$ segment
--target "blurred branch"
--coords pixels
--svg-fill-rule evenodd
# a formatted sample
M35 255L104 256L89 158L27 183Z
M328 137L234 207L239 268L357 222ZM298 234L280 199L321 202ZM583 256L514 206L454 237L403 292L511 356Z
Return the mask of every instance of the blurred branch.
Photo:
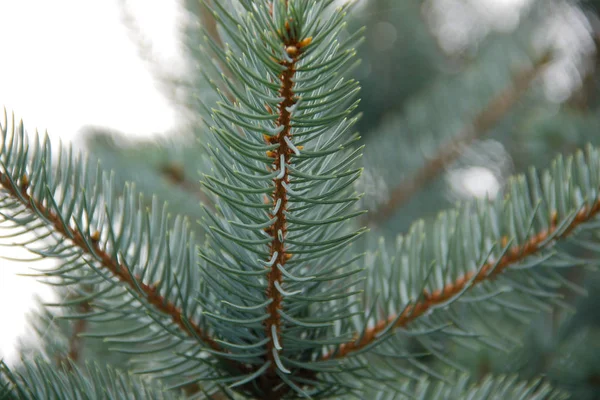
M376 225L387 219L399 208L406 203L423 188L433 180L450 164L460 157L464 148L490 131L513 107L528 89L530 85L552 60L551 53L547 52L528 70L522 71L515 76L511 85L495 96L464 131L457 136L454 142L440 146L438 153L427 161L422 167L392 190L387 201L377 209L367 214L365 222L370 225Z
M219 49L224 50L224 44L218 31L218 23L213 8L212 0L206 0L202 1L194 0L186 1L186 7L189 13L195 16L200 22L203 30ZM229 78L233 78L233 74L231 72L227 63L223 62L220 57L216 57L216 62L221 70L220 72ZM219 88L230 101L235 102L236 98L226 86L223 86ZM216 55L214 51L206 49L214 56Z
M190 181L186 179L184 168L180 164L170 163L162 166L160 172L171 184L177 186L186 192L199 198L202 203L211 211L215 211L215 207L212 201L205 193L200 190L200 185L191 183Z
M68 339L68 351L66 355L58 357L57 364L64 366L67 370L71 371L74 365L79 363L81 358L81 354L83 339L80 335L86 331L88 327L88 322L85 318L80 318L73 323L72 331ZM90 302L86 300L79 304L76 308L77 312L82 315L91 312L92 308ZM86 288L85 292L91 292L91 288Z
M223 48L223 43L217 28L217 22L213 13L209 12L202 12L199 6L196 14L201 22L203 27L216 44L221 48ZM208 6L212 6L211 0L205 0ZM193 1L193 3L200 3L197 1ZM189 6L187 10L192 10Z

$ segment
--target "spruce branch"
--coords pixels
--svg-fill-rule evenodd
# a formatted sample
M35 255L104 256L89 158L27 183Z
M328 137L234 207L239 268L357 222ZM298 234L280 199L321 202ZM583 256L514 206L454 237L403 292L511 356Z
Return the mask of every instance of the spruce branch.
M211 210L215 210L210 198L203 193L196 180L199 176L198 170L204 168L202 158L198 157L201 146L191 146L178 141L165 138L156 138L151 141L130 140L122 133L90 128L85 133L85 140L86 146L101 163L111 166L115 172L115 185L120 186L132 181L136 183L138 190L155 195L162 201L168 200L172 210L176 210L180 214L188 216L189 220L199 219L202 215L198 205L198 200ZM185 140L196 141L192 135L185 135Z
M462 294L466 288L480 283L486 280L492 280L506 269L543 249L553 246L555 240L563 239L580 225L593 219L600 211L600 199L590 207L584 206L578 211L574 219L567 225L563 225L562 233L554 235L558 228L557 219L553 218L548 229L533 235L526 243L511 246L503 257L498 260L491 260L485 263L477 272L470 271L442 288L430 293L425 289L422 294L422 299L413 305L409 305L400 315L390 315L386 321L378 321L375 326L366 330L359 341L349 342L340 346L334 357L344 357L369 345L376 340L378 335L385 330L404 327L425 314L431 309L448 301ZM504 247L508 243L508 239L505 235L502 240ZM329 359L333 354L325 354L324 359Z
M443 325L451 321L461 327L448 307L463 303L470 304L472 314L482 318L480 306L499 304L518 311L544 309L558 300L557 288L573 286L552 270L559 267L589 265L592 261L576 259L559 245L575 235L580 243L596 240L592 232L600 211L598 191L600 187L600 151L590 146L585 153L581 152L565 160L561 157L557 158L551 169L539 175L532 168L527 180L522 176L512 179L508 185L506 197L466 204L460 211L442 213L431 229L426 231L422 222L416 223L406 237L399 236L395 255L390 258L385 249L381 249L374 268L369 270L368 298L375 299L377 293L383 294L384 299L376 301L382 311L378 315L367 315L364 329L355 333L353 339L337 347L323 356L324 360L345 357L378 344L398 329L411 330L410 326L422 319L428 320L422 326ZM505 293L497 287L503 283L521 297L503 303L502 297ZM399 302L390 307L401 312L389 312L391 300ZM432 354L441 354L432 342ZM460 331L471 332L462 326Z
M370 225L377 225L391 216L421 190L436 178L449 165L458 159L463 152L464 148L479 139L487 133L505 117L527 91L533 81L544 71L546 66L551 62L551 54L548 52L541 57L527 70L521 71L516 75L510 85L496 95L474 119L464 131L458 134L452 143L440 146L439 151L429 159L416 171L391 190L385 202L366 215L364 222Z
M526 399L563 400L570 398L568 394L555 389L541 379L536 379L529 381L524 381L517 375L486 376L478 384L471 384L468 374L462 374L451 384L444 382L433 382L426 380L420 380L416 386L409 384L397 385L394 390L388 389L379 389L370 395L379 400L396 400L400 398L431 399L452 399L489 400Z
M362 270L352 265L358 258L342 251L366 231L352 231L348 221L363 213L352 209L358 198L352 186L362 171L354 166L360 151L351 148L359 137L347 133L357 119L347 119L358 103L352 100L358 89L356 82L343 77L353 65L355 35L342 42L332 41L344 27L343 20L348 5L329 11L330 1L319 2L274 0L263 3L240 1L249 14L238 17L220 1L213 1L215 18L230 41L223 51L207 37L208 45L217 56L217 62L226 62L234 76L211 82L220 93L219 84L229 88L236 96L234 101L223 95L212 112L212 139L207 145L215 170L204 178L203 185L214 197L218 213L207 213L210 241L200 255L206 263L206 278L213 292L202 303L227 347L240 359L253 366L253 373L240 377L234 385L251 382L259 388L253 394L262 398L280 398L292 390L303 396L331 392L330 388L317 378L319 367L307 361L311 353L319 350L321 341L344 342L347 334L330 329L334 321L344 321L352 312L349 293L345 293L343 278L358 274ZM312 299L322 297L320 310L310 311ZM245 326L248 331L231 330L231 323ZM336 385L333 394L349 389L346 385Z
M155 196L150 207L131 184L118 192L112 176L61 147L56 162L48 138L30 145L22 127L3 125L0 150L0 215L17 232L9 237L34 234L18 244L41 256L58 260L58 266L41 274L63 286L73 285L78 296L50 306L74 306L74 314L63 317L75 320L68 358L79 359L80 337L97 337L116 345L110 349L136 356L136 373L149 374L190 396L217 399L244 396L261 399L367 397L393 399L406 395L421 398L557 398L561 397L542 381L523 382L514 377L487 378L472 387L466 374L451 385L422 355L430 356L453 370L462 366L448 355L448 343L499 346L496 341L511 342L489 321L498 310L516 320L560 302L561 286L570 286L556 268L597 264L589 253L599 253L597 227L600 220L600 150L592 148L565 161L559 157L550 170L510 180L505 197L466 203L461 208L441 214L433 225L419 221L391 247L380 241L380 250L367 256L353 253L353 243L367 231L353 224L364 212L355 208L360 198L354 187L363 170L356 165L363 149L354 147L359 139L353 132L358 82L344 78L351 67L361 32L344 35L347 4L331 9L337 0L203 0L211 20L203 29L219 33L205 37L216 70L229 71L211 82L221 98L208 113L213 121L202 145L212 162L210 173L203 175L202 188L215 208L199 207L205 243L199 247L186 217L171 217ZM22 374L15 374L0 362L0 388L27 398L83 397L85 387L101 397L172 398L178 394L103 367L86 369L74 362L56 371L44 361L28 360ZM482 135L511 108L545 64L541 62L522 74L475 119L470 135ZM158 181L165 179L192 192L180 164L155 164L146 175ZM84 331L89 323L117 322L103 332ZM570 239L589 249L584 258L563 243ZM427 353L414 354L406 335L421 343ZM420 372L443 381L434 383L420 377ZM449 149L442 162L459 156ZM194 148L190 165L198 163ZM461 141L476 140L465 133ZM191 220L196 210L185 212Z
M200 7L195 7L198 3L198 1L186 2L188 9L193 9L193 13L200 20L205 31L209 34L211 39L221 48L225 47L218 29L217 19L216 21L214 14L210 12L210 8L212 7L211 0L203 0L208 7L204 9L209 11L207 12L202 12Z
M27 175L23 175L17 182L5 172L0 172L0 188L5 190L13 199L18 201L30 212L43 218L53 230L62 236L64 240L69 240L84 253L100 263L103 269L110 271L111 275L128 286L130 290L140 294L159 311L170 316L171 320L184 332L193 338L198 338L215 350L220 350L220 346L203 330L196 324L183 316L182 310L163 297L157 289L157 284L148 284L141 281L139 277L133 276L130 268L119 262L105 252L100 243L93 235L86 235L77 228L65 224L63 218L46 206L32 197L28 192L29 184L29 179Z

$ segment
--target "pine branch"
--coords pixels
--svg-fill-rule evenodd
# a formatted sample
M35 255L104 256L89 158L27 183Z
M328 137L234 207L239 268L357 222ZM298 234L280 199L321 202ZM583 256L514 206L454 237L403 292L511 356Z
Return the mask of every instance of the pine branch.
M424 233L421 223L417 223L406 237L399 237L397 253L389 265L383 260L388 256L382 255L381 270L371 271L374 286L368 286L372 296L382 290L388 293L379 305L388 311L390 299L402 300L404 304L395 304L394 309L403 311L390 313L382 320L369 313L365 318L374 320L373 325L354 334L354 338L324 355L323 360L342 358L377 344L387 334L416 322L433 312L461 300L464 295L481 288L474 296L484 303L502 292L494 292L492 283L501 276L528 299L528 308L547 306L547 299L550 295L544 288L554 291L567 283L551 271L551 267L586 264L590 261L578 261L569 257L559 250L552 254L549 250L578 232L584 232L587 225L596 221L600 211L600 200L596 192L600 186L600 151L589 147L585 155L581 151L564 162L559 156L551 170L544 173L540 184L536 172L531 170L529 183L521 176L510 181L505 199L480 203L453 214L441 214L430 232ZM534 273L541 275L543 270L546 281L531 279ZM434 257L433 266L428 267L426 257ZM540 297L546 300L546 304L531 301ZM466 242L475 249L461 249ZM379 278L387 281L383 287L378 282ZM513 270L512 279L506 274ZM517 274L525 274L520 280ZM578 236L581 243L586 239ZM548 263L547 270L541 267ZM424 240L434 240L430 244ZM401 279L396 284L393 279ZM443 320L444 311L439 316ZM417 300L408 300L409 296Z
M360 151L352 149L357 135L347 136L356 119L347 119L357 105L354 96L358 89L356 82L343 77L353 65L354 46L360 34L352 35L340 43L332 41L344 27L343 20L347 5L330 12L326 8L334 2L278 1L261 3L245 0L238 3L249 12L240 19L220 1L214 1L214 14L225 35L233 41L224 50L208 39L208 44L221 62L226 62L235 79L225 76L213 84L218 92L220 83L236 94L235 102L224 96L212 111L211 140L206 144L215 168L202 184L214 197L218 213L207 213L209 243L201 252L211 289L211 297L203 298L202 304L226 344L237 358L253 366L253 373L242 377L233 386L250 382L259 389L252 394L262 398L280 398L292 390L304 396L325 393L334 395L349 389L336 384L334 391L317 379L319 369L306 362L309 354L320 349L319 341L345 342L346 335L327 328L335 320L343 320L352 313L349 293L337 293L330 299L323 299L321 310L310 311L311 297L323 297L323 290L342 291L343 278L360 272L353 264L357 257L342 251L365 231L351 231L350 219L363 213L352 209L359 198L352 186L362 171L354 166ZM230 329L232 323L245 326L246 330Z
M108 270L115 278L124 283L133 291L142 294L147 300L152 305L159 311L169 316L178 327L192 338L198 338L217 351L221 350L220 346L205 332L197 325L183 317L182 310L166 299L158 292L155 285L149 285L132 275L129 268L115 260L100 247L99 236L93 235L86 237L84 233L73 227L65 225L61 217L28 194L29 180L28 175L23 175L19 186L5 173L0 172L0 188L4 189L13 199L18 201L32 213L42 216L52 227L58 233L63 236L64 240L69 240L86 254L98 260L104 269Z
M391 217L395 212L432 181L461 155L465 147L479 139L487 133L505 117L525 93L533 81L544 71L546 66L551 62L551 54L546 52L530 69L520 72L514 79L511 85L495 96L475 118L468 128L457 136L451 144L440 146L438 153L426 161L424 165L392 190L385 202L376 209L367 214L364 222L370 225L377 225Z

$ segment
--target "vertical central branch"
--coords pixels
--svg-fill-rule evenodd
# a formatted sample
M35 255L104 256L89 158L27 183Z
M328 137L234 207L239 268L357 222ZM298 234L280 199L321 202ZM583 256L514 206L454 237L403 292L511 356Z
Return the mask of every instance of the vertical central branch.
M288 143L291 143L291 109L296 102L293 91L296 59L292 58L286 61L282 61L281 65L285 67L279 78L281 84L279 94L283 99L278 105L279 117L276 122L277 127L282 129L278 135L265 138L269 144L279 144L278 148L268 154L274 159L274 170L281 171L274 180L275 187L271 197L272 203L271 217L276 217L276 221L266 231L272 238L270 249L270 269L268 273L268 285L266 294L272 301L267 307L269 317L266 321L266 335L271 338L267 346L267 359L271 361L271 370L274 371L278 362L278 354L282 347L281 330L281 318L279 311L282 307L283 296L280 290L283 278L281 270L278 266L283 267L292 255L286 252L285 239L287 232L286 210L288 201L286 188L289 184L289 176L287 166L293 151ZM295 45L289 44L285 50L291 55L290 48L296 49Z

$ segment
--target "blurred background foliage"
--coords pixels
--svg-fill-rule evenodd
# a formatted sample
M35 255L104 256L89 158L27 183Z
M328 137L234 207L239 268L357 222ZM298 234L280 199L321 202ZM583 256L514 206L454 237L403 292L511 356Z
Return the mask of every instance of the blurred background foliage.
M355 5L348 32L365 27L365 41L358 50L362 63L353 70L353 77L362 83L359 130L363 138L365 172L359 184L365 193L362 206L371 211L362 222L372 229L362 246L371 251L380 235L391 237L404 232L419 218L434 219L439 211L471 197L496 196L510 175L526 172L529 166L544 167L558 153L568 154L590 142L600 146L600 57L597 51L600 29L600 0L361 0ZM218 97L204 79L206 63L200 51L205 33L219 39L220 32L195 0L181 1L180 42L186 65L180 73L153 58L151 40L145 36L128 1L122 0L123 20L166 96L176 105L180 120L176 129L150 141L128 140L126 132L115 132L97 126L81 130L89 153L114 170L116 181L135 181L138 188L169 202L172 212L199 216L198 202L205 200L198 183L202 172L210 168L203 155L202 137L206 129L203 104L209 105ZM558 310L532 317L532 323L525 329L510 326L512 322L499 316L498 324L522 344L516 352L485 349L466 359L457 348L456 359L461 360L476 381L491 373L517 372L524 378L541 376L561 388L569 390L576 399L600 399L600 278L577 268L568 278L589 292L587 298L566 293L564 300L573 311ZM88 356L119 366L128 357L111 355L102 340L84 337L78 345L86 348ZM56 323L56 334L45 334L44 340L59 343L46 346L46 352L67 353L75 327ZM37 325L53 319L46 315L34 317ZM85 327L87 333L103 329L92 324Z

